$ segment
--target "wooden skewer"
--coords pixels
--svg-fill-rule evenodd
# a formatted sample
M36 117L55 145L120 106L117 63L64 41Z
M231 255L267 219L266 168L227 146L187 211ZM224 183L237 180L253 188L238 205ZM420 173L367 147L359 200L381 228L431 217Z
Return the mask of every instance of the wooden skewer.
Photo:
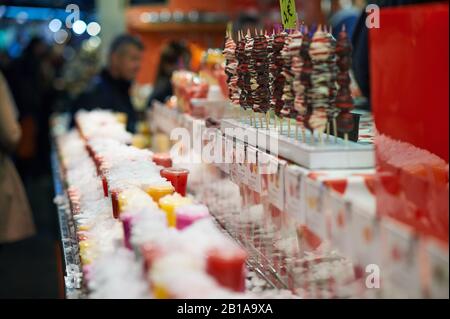
M302 130L302 135L303 143L307 144L306 143L306 131L304 127Z
M270 127L270 113L268 112L266 114L266 118L267 128L269 131Z
M336 144L338 140L337 124L337 122L336 118L333 118L333 124L334 138Z
M274 114L274 125L275 131L277 128L277 116L278 115Z
M310 144L313 145L314 143L314 131L311 131L310 140Z
M282 136L283 132L283 118L280 118L280 133Z
M344 136L345 144L347 145L349 141L349 137L348 133L345 133Z
M260 123L260 128L263 128L263 123L262 114L260 113L258 113L258 115Z
M330 133L330 124L331 123L327 122L326 133L326 139L327 143L329 141Z
M298 140L299 138L299 129L298 124L296 121L295 128L295 140Z
M287 118L288 126L288 138L290 138L291 132L291 119L289 118Z
M321 144L323 144L323 132L321 131L318 132L319 138L320 145Z

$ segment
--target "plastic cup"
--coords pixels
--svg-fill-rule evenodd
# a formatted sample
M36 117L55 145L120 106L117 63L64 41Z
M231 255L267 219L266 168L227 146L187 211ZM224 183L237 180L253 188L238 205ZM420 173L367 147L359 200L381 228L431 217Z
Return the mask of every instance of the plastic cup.
M165 178L169 181L170 181L173 186L174 187L176 192L183 196L186 196L187 181L189 173L189 170L185 169L177 168L166 168L161 170L161 176Z
M176 214L176 229L181 230L188 227L197 221L201 219L206 218L210 216L208 208L204 205L187 205L189 206L184 206L177 208L175 212Z
M165 153L159 153L153 155L152 159L155 164L166 168L172 167L172 160L169 154Z
M171 185L163 185L159 186L149 186L146 191L148 195L152 197L153 200L157 203L158 203L160 199L175 192L175 188Z
M168 195L164 197L159 200L159 205L161 209L165 212L167 216L167 220L169 227L173 227L172 228L176 226L176 219L175 210L180 207L192 204L192 199L183 197L178 194L173 194L175 195Z

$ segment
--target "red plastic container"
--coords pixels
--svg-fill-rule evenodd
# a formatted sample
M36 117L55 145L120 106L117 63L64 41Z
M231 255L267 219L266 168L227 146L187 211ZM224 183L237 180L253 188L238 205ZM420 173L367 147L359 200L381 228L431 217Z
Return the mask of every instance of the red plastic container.
M223 286L237 292L243 292L245 289L245 262L247 258L246 252L240 249L236 250L226 251L227 250L214 249L209 252L207 259L207 273L213 277Z
M152 159L155 164L166 168L172 167L172 160L169 154L163 153L159 153L153 155Z
M187 181L189 173L189 170L185 169L177 168L166 168L161 170L161 176L165 178L169 181L170 181L172 185L175 189L175 192L179 193L182 196L186 196Z
M118 199L119 195L119 191L115 190L111 191L111 196L113 213L113 217L116 219L118 219L120 214L119 207L119 203Z

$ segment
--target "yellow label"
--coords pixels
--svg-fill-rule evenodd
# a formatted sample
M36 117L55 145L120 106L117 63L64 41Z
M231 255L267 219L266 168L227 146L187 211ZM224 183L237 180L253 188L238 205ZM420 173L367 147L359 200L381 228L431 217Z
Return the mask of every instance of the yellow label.
M227 34L230 35L232 34L233 30L233 24L232 22L228 22L227 25Z
M297 15L296 11L295 0L280 0L281 18L284 29L294 29L296 28L297 20Z

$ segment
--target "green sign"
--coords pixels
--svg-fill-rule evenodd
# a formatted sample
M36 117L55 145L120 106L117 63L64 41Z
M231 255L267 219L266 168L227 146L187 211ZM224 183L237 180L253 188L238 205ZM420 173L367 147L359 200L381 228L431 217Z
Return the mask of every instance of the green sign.
M284 29L294 29L296 28L297 20L297 15L296 11L295 0L280 0L281 18Z

